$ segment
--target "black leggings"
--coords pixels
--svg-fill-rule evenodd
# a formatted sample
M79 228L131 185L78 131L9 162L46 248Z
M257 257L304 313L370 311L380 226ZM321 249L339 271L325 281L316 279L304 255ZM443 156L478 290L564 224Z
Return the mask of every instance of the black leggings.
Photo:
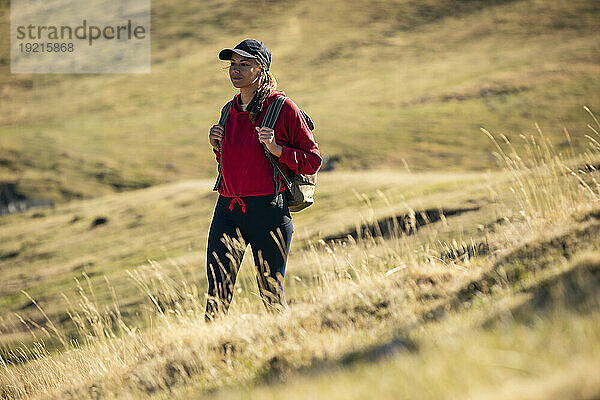
M237 273L247 245L251 245L254 261L257 271L257 278L260 295L267 309L279 309L287 307L283 292L283 281L286 262L292 238L293 226L285 194L279 193L276 206L270 204L273 199L273 195L243 197L240 201L232 202L232 197L219 196L215 209L208 237L207 256L208 296L206 308L206 319L211 320L221 313L226 313L232 299Z

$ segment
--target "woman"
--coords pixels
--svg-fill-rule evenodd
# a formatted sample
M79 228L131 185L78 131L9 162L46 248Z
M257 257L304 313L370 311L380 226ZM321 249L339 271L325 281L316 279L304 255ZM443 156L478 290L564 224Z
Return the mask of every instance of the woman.
M212 320L219 314L227 311L232 298L237 272L247 244L251 245L257 273L258 286L264 305L270 310L279 310L287 307L283 293L283 279L293 231L293 226L285 194L285 185L280 185L281 189L274 204L275 186L272 166L264 153L263 144L287 174L290 170L303 174L315 174L323 163L317 145L298 107L287 98L273 130L260 125L269 104L279 96L285 96L284 92L276 91L276 81L270 71L271 52L262 42L248 38L232 49L224 49L219 54L220 60L230 60L229 75L233 86L240 90L233 99L229 115L224 124L212 126L209 133L209 141L214 151L223 177L218 185L219 194L209 233L207 251L208 297L206 309L206 320Z

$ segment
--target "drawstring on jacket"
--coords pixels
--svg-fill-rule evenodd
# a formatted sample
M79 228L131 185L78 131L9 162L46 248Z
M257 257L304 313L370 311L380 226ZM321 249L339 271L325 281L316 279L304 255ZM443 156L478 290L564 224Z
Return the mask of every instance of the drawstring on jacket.
M242 209L242 212L245 213L245 204L242 198L237 195L232 199L232 200L229 206L229 208L232 212L236 203L237 204L241 205Z

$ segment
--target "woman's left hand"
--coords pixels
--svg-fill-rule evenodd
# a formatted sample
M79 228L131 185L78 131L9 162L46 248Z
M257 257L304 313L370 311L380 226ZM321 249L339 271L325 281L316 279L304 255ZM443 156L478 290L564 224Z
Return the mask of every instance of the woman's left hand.
M265 144L267 148L271 153L277 157L280 157L282 152L283 148L275 142L275 135L274 130L267 127L256 127L257 132L259 141Z

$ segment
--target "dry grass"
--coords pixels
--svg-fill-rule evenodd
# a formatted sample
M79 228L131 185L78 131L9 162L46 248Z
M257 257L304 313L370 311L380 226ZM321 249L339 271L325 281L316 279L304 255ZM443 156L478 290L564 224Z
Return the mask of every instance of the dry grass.
M113 304L101 306L96 299L97 286L85 279L79 286L68 315L80 334L74 341L48 319L32 346L14 346L0 362L0 397L5 398L132 398L195 397L215 390L241 386L245 388L217 393L221 397L269 397L295 389L298 396L325 397L332 394L331 377L345 385L334 392L350 398L367 398L376 381L385 397L444 398L484 393L487 398L522 388L533 391L544 375L557 378L540 398L600 393L595 372L560 373L568 366L596 366L600 352L598 336L599 300L594 285L582 284L598 279L597 256L599 249L598 194L594 169L572 167L581 160L556 153L541 137L534 142L528 137L530 153L524 156L498 145L498 156L511 176L508 191L491 184L500 214L507 216L496 224L476 229L468 240L455 230L452 239L445 239L444 228L455 220L446 218L415 230L417 235L399 231L387 239L375 236L338 243L317 243L302 250L302 260L287 276L291 308L287 313L273 314L262 311L253 286L242 276L230 314L211 324L203 323L203 289L183 275L174 274L155 261L131 271L131 278L148 298L147 307L140 307L147 321L147 329L137 329L123 321L117 296L107 281L107 290L113 294ZM599 160L594 136L600 128L596 120L590 125L592 146L582 159ZM62 348L53 354L47 351L43 341L57 336ZM464 251L470 243L483 241L489 245L479 253ZM291 385L260 386L288 380ZM504 384L496 391L492 385ZM407 378L397 383L398 375Z
M204 271L205 243L216 194L210 191L213 180L180 182L63 205L50 210L32 210L24 214L5 217L0 232L0 254L16 254L0 260L3 279L0 283L0 343L5 344L31 341L28 332L13 312L39 323L44 322L35 308L20 290L26 290L40 303L53 321L68 321L61 293L71 293L74 275L83 281L83 273L87 274L96 290L96 297L100 306L112 304L111 295L104 282L103 276L108 274L119 296L122 315L129 322L143 322L144 317L135 315L145 296L127 276L125 270L146 263L148 259L159 261L170 274L177 274L175 266L181 269L185 279L204 289L205 281ZM483 175L475 173L412 173L389 171L367 171L357 173L352 180L352 173L341 171L321 174L317 195L318 203L308 211L294 216L295 229L289 273L304 275L307 254L300 250L324 237L352 229L356 226L394 214L403 215L410 209L436 209L443 206L460 208L466 200L476 199L485 205L486 186ZM492 209L482 208L483 214L463 215L462 225L471 226L470 218L495 220ZM108 217L107 223L92 228L92 223L99 217ZM462 189L463 185L470 185L469 192ZM455 227L447 226L445 230L452 231ZM244 276L253 283L252 276Z

